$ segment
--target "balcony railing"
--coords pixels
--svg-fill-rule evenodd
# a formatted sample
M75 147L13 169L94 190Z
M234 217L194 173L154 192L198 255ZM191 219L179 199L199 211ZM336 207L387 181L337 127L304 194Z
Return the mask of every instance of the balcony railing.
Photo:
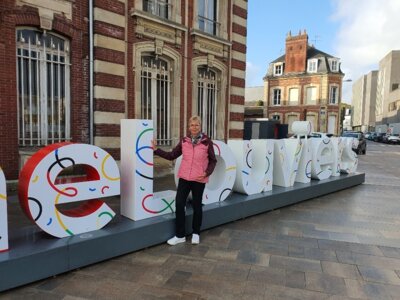
M199 28L200 30L209 34L218 36L220 31L220 23L214 20L206 18L206 17L199 15L198 16Z

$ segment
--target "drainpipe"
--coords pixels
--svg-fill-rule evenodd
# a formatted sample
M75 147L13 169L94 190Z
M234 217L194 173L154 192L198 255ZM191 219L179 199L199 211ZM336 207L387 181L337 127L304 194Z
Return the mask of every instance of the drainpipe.
M89 143L92 144L94 143L93 130L94 132L94 118L93 113L94 115L93 104L94 99L93 92L94 88L93 71L94 68L93 63L94 65L93 42L93 0L89 0L89 139L90 137Z

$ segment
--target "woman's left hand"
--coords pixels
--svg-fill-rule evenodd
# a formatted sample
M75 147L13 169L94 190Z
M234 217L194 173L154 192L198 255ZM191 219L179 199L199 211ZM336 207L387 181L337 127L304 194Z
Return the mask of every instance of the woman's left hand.
M203 173L205 174L198 176L197 180L202 181L206 178L208 177L206 173L205 172Z

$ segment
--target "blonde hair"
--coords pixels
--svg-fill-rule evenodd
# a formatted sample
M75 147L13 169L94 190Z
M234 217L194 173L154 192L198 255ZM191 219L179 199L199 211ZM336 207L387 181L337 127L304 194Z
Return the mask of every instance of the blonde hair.
M189 120L189 124L194 121L195 121L199 122L200 126L202 122L201 123L201 119L200 116L196 115L194 116L192 116Z

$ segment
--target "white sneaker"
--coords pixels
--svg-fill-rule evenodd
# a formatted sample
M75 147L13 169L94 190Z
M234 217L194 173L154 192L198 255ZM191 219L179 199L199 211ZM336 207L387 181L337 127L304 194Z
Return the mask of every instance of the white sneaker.
M168 240L167 243L170 245L176 245L180 243L184 243L186 240L186 238L185 237L179 238L176 236L174 236L174 237Z
M200 236L197 234L192 234L192 238L191 242L192 244L196 244L196 245L200 243Z

